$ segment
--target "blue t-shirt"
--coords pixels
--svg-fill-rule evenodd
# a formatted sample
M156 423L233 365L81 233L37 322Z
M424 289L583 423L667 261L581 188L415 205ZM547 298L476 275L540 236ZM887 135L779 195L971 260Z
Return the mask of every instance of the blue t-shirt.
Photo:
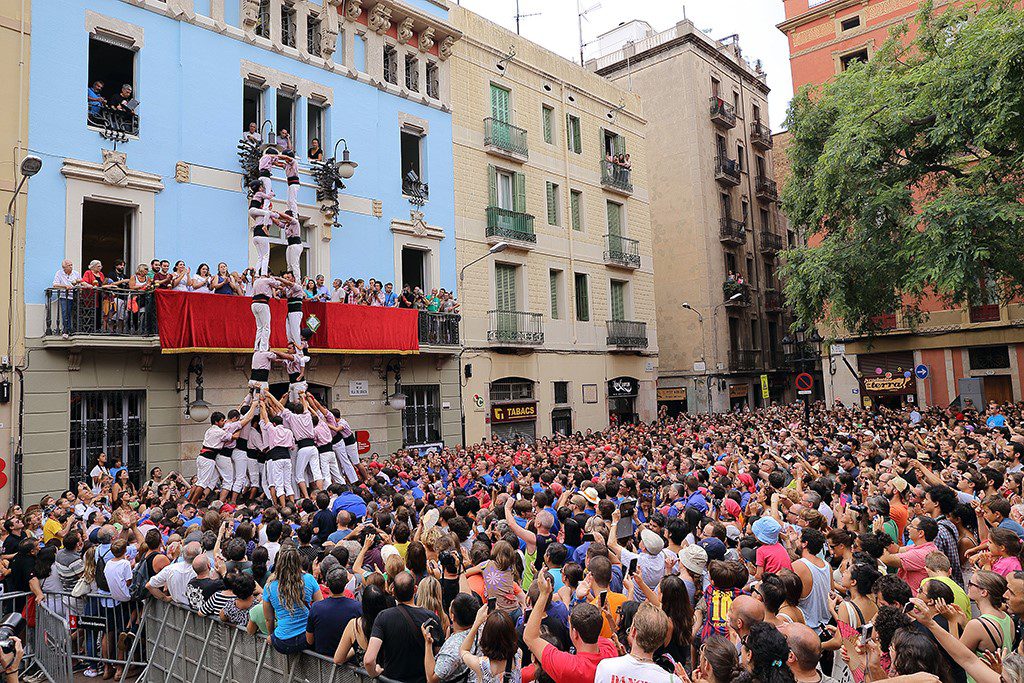
M1006 421L1005 417L1001 414L996 414L988 417L986 421L986 426L990 428L1000 428L1005 427Z
M319 590L319 586L311 574L303 573L303 580L304 587L302 604L287 610L282 605L279 594L279 582L275 580L269 583L264 592L264 599L269 601L274 610L275 616L275 624L274 635L282 641L305 633L309 611L309 605L314 594Z
M314 635L313 649L318 653L330 657L334 655L343 633L349 621L362 615L361 605L358 601L344 597L331 597L313 604L309 609L306 632Z
M365 516L367 508L365 501L359 495L349 492L339 495L332 505L331 510L335 517L340 510L345 510L351 513L357 520Z
M997 525L1001 528L1011 530L1020 538L1024 541L1024 526L1009 518L1005 518Z

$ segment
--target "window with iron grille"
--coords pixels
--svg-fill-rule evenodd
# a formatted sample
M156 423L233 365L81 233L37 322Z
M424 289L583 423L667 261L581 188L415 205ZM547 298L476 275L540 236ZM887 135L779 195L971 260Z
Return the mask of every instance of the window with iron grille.
M72 391L70 399L70 417L69 484L73 491L78 482L87 480L91 469L95 466L97 457L101 453L107 454L107 468L113 468L118 458L128 470L132 481L138 486L145 466L143 445L145 437L145 391Z
M310 55L321 56L321 23L319 17L311 14L307 16L307 50Z
M261 37L270 39L270 0L260 0L259 4L257 22L255 29L255 34Z
M498 402L516 400L526 400L534 398L534 384L531 380L516 378L504 378L491 383L489 393L489 397L492 402Z
M439 99L440 95L439 78L439 70L436 63L428 60L426 66L426 83L427 95L434 99Z
M435 385L403 385L402 390L407 396L405 409L403 411L403 442L405 446L436 443L441 441L441 428L439 387Z
M405 80L406 88L414 92L419 92L419 76L418 67L419 61L411 54L405 55Z
M569 388L568 390L569 383L566 381L553 381L554 395L554 404L569 404Z
M385 81L394 85L398 85L398 54L396 49L389 45L385 45L383 49L383 59L384 77Z
M281 38L283 45L291 47L296 47L296 12L293 6L286 4L282 4L281 13Z
M1010 368L1010 361L1008 347L1004 346L996 346L972 348L968 348L968 353L970 368L974 370L1003 369Z

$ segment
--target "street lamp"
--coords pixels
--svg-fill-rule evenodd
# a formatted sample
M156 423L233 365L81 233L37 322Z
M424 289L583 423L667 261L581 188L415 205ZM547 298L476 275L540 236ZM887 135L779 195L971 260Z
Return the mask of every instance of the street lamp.
M407 400L407 396L401 391L401 365L399 360L390 360L385 368L385 388L384 392L385 396L384 404L390 406L394 409L400 411L405 409ZM395 376L395 391L392 395L387 395L387 375L392 372Z
M203 375L203 362L201 356L194 356L190 361L187 371L186 379L185 416L197 423L204 423L209 419L211 412L211 405L204 400ZM195 375L195 400L190 401L189 392L190 379L193 374Z
M687 302L683 302L680 307L696 314L700 326L701 334L701 360L703 367L703 373L707 394L707 407L709 416L712 412L711 399L711 379L708 375L706 356L706 338L704 326L704 320L702 314Z
M341 161L337 163L337 172L340 177L346 179L351 178L354 174L355 168L359 165L355 162L351 161L349 150L347 146L347 142L344 138L340 138L335 144L332 158L337 160L337 150L339 144L344 143L343 155Z
M15 217L12 211L15 202L23 186L27 179L37 174L41 169L43 163L41 158L31 154L24 157L20 165L20 171L22 176L13 194L6 211L5 220L6 224L13 226L15 221Z
M471 266L483 260L489 256L495 254L502 252L508 248L509 244L507 242L501 241L491 246L486 254L472 261L461 268L459 277L460 285L460 291L464 276L465 270ZM459 293L461 296L461 291Z

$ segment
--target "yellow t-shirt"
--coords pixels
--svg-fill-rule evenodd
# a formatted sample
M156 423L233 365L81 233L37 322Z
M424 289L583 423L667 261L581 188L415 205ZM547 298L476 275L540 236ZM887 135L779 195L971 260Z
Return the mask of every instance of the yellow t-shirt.
M63 528L63 524L55 518L51 517L43 524L43 542L45 543L54 538L58 537Z
M941 576L924 578L921 583L922 589L927 582L933 580L937 580L949 586L954 595L954 603L963 610L969 619L972 613L971 608L970 601L965 591L954 581L950 577Z

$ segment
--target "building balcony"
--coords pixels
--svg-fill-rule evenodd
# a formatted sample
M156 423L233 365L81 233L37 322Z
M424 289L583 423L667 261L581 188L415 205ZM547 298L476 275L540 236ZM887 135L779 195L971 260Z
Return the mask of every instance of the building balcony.
M997 304L984 304L986 305L971 306L969 309L969 319L971 323L978 323L1000 321L1000 306Z
M743 221L726 217L720 218L720 240L722 243L734 246L742 246L746 241L746 227Z
M601 184L605 188L618 193L626 195L631 195L633 191L633 186L631 180L631 169L615 163L604 158L601 162Z
M102 106L97 111L88 113L87 122L89 126L100 131L101 136L109 140L124 141L130 137L139 136L139 116L131 110Z
M418 338L421 346L436 347L460 347L460 325L461 315L452 313L433 313L420 310L418 314Z
M488 117L484 121L484 147L488 152L510 160L522 162L528 160L528 152L527 131L503 121Z
M624 349L642 349L647 348L648 342L646 322L617 320L606 320L607 330L607 338L606 342L608 346Z
M641 258L639 254L639 241L616 235L606 234L605 238L606 248L604 252L604 261L606 265L615 266L632 269L640 268Z
M897 317L895 313L874 316L870 319L873 325L878 331L884 331L895 330L897 326Z
M772 179L760 175L756 177L755 188L755 194L758 199L769 201L776 201L778 198L777 182Z
M71 290L46 289L45 337L75 346L158 346L155 300L152 293L131 291L126 289L101 289L84 287Z
M752 371L759 368L761 364L761 352L758 350L730 350L728 354L728 363L730 371L735 372L739 372Z
M519 346L535 346L544 343L543 319L541 314L518 311L504 310L492 310L487 313L489 317L488 338L489 342L496 345Z
M718 97L710 97L710 116L713 123L727 129L733 128L736 123L736 114L735 107Z
M508 242L510 246L529 250L534 248L537 238L534 229L534 215L491 206L486 208L487 220L486 235L489 245L504 241Z
M783 298L781 293L773 288L765 290L765 311L772 313L777 313L783 311Z
M762 230L761 234L760 247L763 254L772 255L776 254L784 248L782 237L767 230Z
M755 147L764 151L772 149L773 145L773 140L769 127L759 121L753 121L750 126L750 134L751 142Z
M745 283L741 283L727 280L723 285L723 301L726 307L746 307L750 305L750 287Z
M739 185L741 181L741 171L739 165L736 161L720 155L716 158L715 177L724 186L734 187Z

